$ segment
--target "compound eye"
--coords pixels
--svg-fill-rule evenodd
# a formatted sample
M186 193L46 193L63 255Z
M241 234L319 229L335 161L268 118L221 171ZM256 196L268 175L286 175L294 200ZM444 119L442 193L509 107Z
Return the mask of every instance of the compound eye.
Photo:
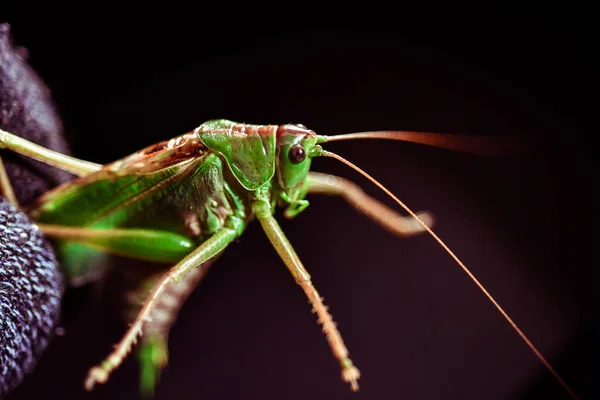
M294 164L298 164L302 162L306 159L306 153L304 149L301 145L294 145L290 147L288 155L290 161Z

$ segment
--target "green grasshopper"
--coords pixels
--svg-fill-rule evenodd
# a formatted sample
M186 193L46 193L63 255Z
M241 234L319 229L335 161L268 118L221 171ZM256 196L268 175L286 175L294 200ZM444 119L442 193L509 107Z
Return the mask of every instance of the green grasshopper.
M347 160L322 148L321 144L330 141L374 138L407 141L480 154L486 143L461 136L392 131L366 132L332 136L319 135L302 125L253 125L213 119L186 134L147 147L127 157L104 166L70 157L44 148L0 129L0 146L74 174L80 177L44 194L24 209L47 236L55 240L57 254L70 282L77 285L94 279L106 266L100 255L108 253L170 265L170 269L161 270L158 279L153 280L129 329L107 358L89 371L84 387L91 390L96 383L106 383L111 372L119 366L140 336L141 385L144 392L152 392L161 370L167 363L167 336L174 317L164 311L165 299L182 298L194 288L210 264L243 232L250 220L257 219L280 257L311 303L334 356L339 363L343 380L357 392L360 372L351 360L341 335L302 263L273 215L277 207L285 208L284 217L293 218L309 206L305 196L316 193L340 196L383 227L400 236L408 236L424 232L431 234L477 285L572 397L577 397L537 349L469 270L431 229L433 219L428 212L415 213L375 179ZM403 216L367 195L355 184L343 178L309 171L314 157L332 157L358 171L394 199L411 216ZM17 204L4 168L0 165L0 188L8 199Z

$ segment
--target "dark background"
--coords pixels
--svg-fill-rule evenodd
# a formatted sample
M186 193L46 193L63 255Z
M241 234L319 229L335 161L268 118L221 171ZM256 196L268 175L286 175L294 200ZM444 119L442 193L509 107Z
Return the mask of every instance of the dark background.
M391 21L363 16L370 24L351 24L353 29L311 25L311 19L257 17L233 18L224 12L197 12L113 20L106 10L72 10L72 17L22 10L2 17L11 24L16 42L29 50L31 63L52 90L75 156L104 164L152 143L190 130L206 120L220 117L251 123L302 123L320 133L344 133L363 130L396 129L479 135L511 134L537 140L536 151L522 158L482 158L418 145L377 141L334 143L327 147L365 168L415 210L431 210L437 218L436 231L475 273L583 400L597 398L600 392L595 386L598 352L596 233L597 211L595 150L591 138L597 103L592 31L583 16L557 11L555 18L505 17L489 12L485 18L418 22L405 14ZM338 368L304 298L256 223L251 225L239 243L231 246L185 306L170 338L171 360L154 398L375 399L568 399L566 394L499 314L444 251L428 236L398 240L336 198L313 197L311 206L295 220L280 222L326 300L361 373L361 391L355 395L340 381ZM130 357L108 382L87 395L81 387L88 368L106 356L124 329L98 290L82 289L65 297L64 335L56 338L31 376L10 396L11 400L30 398L133 399L138 395L137 362ZM315 160L314 169L343 175L357 181L366 191L391 205L384 195L356 173L332 160Z

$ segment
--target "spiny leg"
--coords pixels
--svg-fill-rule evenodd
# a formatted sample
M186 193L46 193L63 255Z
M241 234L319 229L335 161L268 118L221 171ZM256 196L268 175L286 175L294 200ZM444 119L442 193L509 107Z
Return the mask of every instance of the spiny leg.
M138 358L140 365L140 390L142 395L146 397L152 396L163 369L168 364L168 336L182 306L207 273L211 265L218 256L217 255L191 271L178 282L169 285L159 299L150 317L151 320L146 322L143 327L144 334L142 338L138 352ZM159 283L162 273L156 270L149 270L145 266L141 268L134 268L123 271L123 278L132 285L132 289L127 292L126 298L128 305L127 320L134 320L152 288Z
M349 353L337 328L336 325L323 302L321 297L313 285L309 274L302 264L295 251L271 213L270 207L267 201L263 200L256 200L253 205L255 213L270 241L277 252L295 279L297 284L303 289L306 295L313 306L313 311L318 315L318 320L322 327L334 356L339 361L342 372L342 379L350 384L353 391L358 391L358 385L357 381L360 376L359 370L354 366L352 361L349 357Z
M337 195L343 197L348 203L367 216L392 233L403 237L418 234L426 231L424 227L416 220L412 217L402 215L375 199L366 194L358 185L344 178L337 176L323 173L311 172L308 176L308 193L313 194ZM417 214L425 224L431 227L433 224L433 218L429 212L419 212Z
M152 312L158 300L168 285L172 282L176 282L191 270L197 267L224 250L226 246L234 240L240 233L235 229L227 228L222 228L198 247L181 261L169 270L152 291L134 322L130 327L126 334L116 346L114 350L102 363L90 369L89 373L84 385L87 390L91 390L96 383L103 383L107 381L111 372L120 365L131 349L132 345L137 341L137 337L142 334L142 328L145 322L149 321Z
M0 149L7 149L41 162L46 164L74 174L78 176L84 176L101 169L102 165L71 157L43 147L20 137L0 129Z
M144 334L138 354L141 370L140 390L143 395L151 395L162 370L168 362L168 335L179 310L195 287L205 275L211 263L216 259L218 254L182 277L181 281L169 285L158 299L154 308L143 326ZM102 248L106 251L119 254L118 249L124 250L124 243L129 243L127 257L143 254L152 261L162 261L154 258L157 254L168 253L170 257L180 260L190 251L191 241L182 247L182 237L176 235L174 240L168 232L126 228L100 229L72 227L59 225L37 224L47 236L68 241L74 240L80 243ZM163 270L149 269L145 266L121 271L127 293L125 299L128 305L125 317L129 320L133 321L154 287L159 284L164 274ZM176 241L181 248L177 251L167 244Z

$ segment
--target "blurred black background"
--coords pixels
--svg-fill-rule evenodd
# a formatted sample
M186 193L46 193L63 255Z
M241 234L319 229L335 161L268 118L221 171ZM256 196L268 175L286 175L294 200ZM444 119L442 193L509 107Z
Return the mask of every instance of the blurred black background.
M121 9L100 9L59 11L10 10L0 18L10 23L15 41L29 50L29 62L53 91L74 156L105 164L152 143L190 130L206 120L220 117L248 123L302 123L320 133L344 133L363 130L396 129L479 135L511 134L538 141L537 150L526 157L489 159L410 144L382 142L335 143L327 147L365 168L415 210L431 210L437 218L436 231L475 273L583 400L600 397L596 382L599 337L596 246L596 149L592 142L597 104L592 30L585 17L558 10L551 17L507 16L490 11L477 18L416 19L407 14L386 18L384 9L342 29L332 25L346 19L341 15L318 26L311 16L298 19L260 15L232 16L225 11L183 11L151 17L141 15L113 18ZM363 373L360 393L354 394L341 382L337 366L303 296L257 225L253 223L239 242L229 248L185 306L171 336L171 360L154 398L373 399L569 399L545 368L460 269L429 236L398 240L336 198L312 197L312 206L295 220L281 223L329 306L356 363ZM81 387L88 368L106 356L125 329L98 290L88 288L74 291L65 298L64 335L56 338L32 374L9 399L133 399L138 393L137 362L131 357L106 383L87 395ZM387 203L392 204L366 180L333 160L316 160L313 169L347 176Z

